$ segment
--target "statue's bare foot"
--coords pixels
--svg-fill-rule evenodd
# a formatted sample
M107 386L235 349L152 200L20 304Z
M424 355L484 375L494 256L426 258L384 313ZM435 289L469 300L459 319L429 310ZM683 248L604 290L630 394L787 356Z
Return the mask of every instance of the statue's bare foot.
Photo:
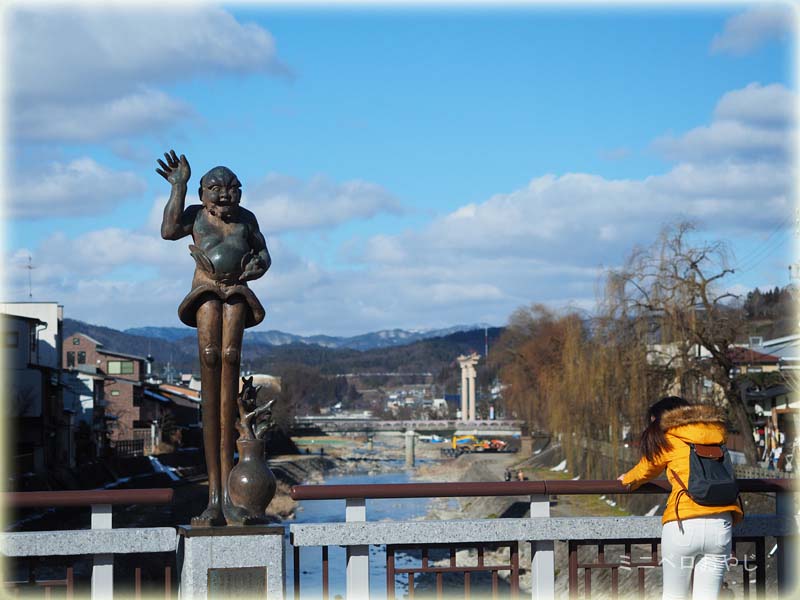
M258 524L266 522L266 518L257 515L253 515L250 511L232 504L226 504L224 510L224 514L228 525L233 525L237 526Z
M207 507L200 515L192 518L190 523L194 527L208 527L225 525L225 519L219 505L213 504Z

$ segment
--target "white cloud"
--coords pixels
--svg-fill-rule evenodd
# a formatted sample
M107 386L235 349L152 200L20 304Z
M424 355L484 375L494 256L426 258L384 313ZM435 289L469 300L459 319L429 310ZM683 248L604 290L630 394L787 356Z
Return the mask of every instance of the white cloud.
M714 37L711 44L711 52L716 53L726 53L736 55L744 55L756 49L771 39L784 39L794 31L797 16L796 8L789 3L763 3L730 18L726 21L723 32Z
M728 158L751 160L759 158L781 158L791 150L791 139L783 132L770 129L761 129L750 127L735 121L720 121L708 126L698 127L688 132L679 138L665 137L656 141L653 146L671 159L688 159L694 161L717 161Z
M29 8L18 5L8 12L7 22L9 66L8 88L12 107L11 132L19 139L89 141L112 138L123 134L157 129L192 112L180 101L156 87L190 79L200 74L287 73L286 67L278 60L274 40L269 32L253 24L241 24L225 10L207 6L155 8L151 6L52 6Z
M352 267L327 267L306 258L280 233L339 224L348 219L361 219L397 208L396 200L381 187L361 182L340 183L320 178L304 181L274 174L250 191L245 205L260 215L263 229L274 233L267 239L274 262L267 276L251 284L268 311L263 327L305 333L354 333L393 326L430 327L459 322L503 323L514 308L538 300L556 306L592 307L603 267L618 265L634 245L649 245L664 223L686 218L697 219L709 239L758 240L792 214L793 167L780 153L754 152L744 144L733 154L710 162L697 150L709 140L688 135L677 138L683 143L681 160L665 173L637 179L612 179L585 173L539 175L519 189L465 205L430 222L428 226L394 235L379 234L349 248ZM185 248L189 240L172 243L161 240L157 231L166 198L155 199L146 224L137 232L108 229L73 238L54 236L30 251L34 258L34 297L60 298L71 316L109 325L176 324L176 307L190 287L192 262ZM778 147L794 134L794 122L766 116L786 94L780 86L754 85L723 95L705 128L714 129L721 121L775 133ZM10 267L10 295L27 296L26 270ZM124 269L135 269L144 274L132 281ZM27 261L28 249L9 261Z
M445 288L451 299L446 305L458 314L458 302L473 292L472 305L481 309L505 307L506 313L534 298L555 303L571 297L579 307L591 304L601 269L618 264L635 245L649 245L664 224L690 218L700 223L700 234L733 241L771 231L791 213L794 170L783 152L795 134L794 121L779 104L794 98L784 87L751 85L728 93L719 101L711 123L679 138L681 161L666 173L638 179L618 180L582 173L534 177L527 186L509 193L496 195L483 202L465 205L431 222L427 228L397 235L375 235L362 246L361 264L370 277L385 281L369 291L380 298L384 287L392 286L390 295L424 311L426 306L435 311L442 296L434 291ZM692 132L718 132L722 122L748 130L733 150L709 136ZM753 133L767 134L773 151L766 153L764 138ZM713 151L717 160L708 160Z
M434 221L423 231L408 232L399 236L377 235L366 243L362 259L364 264L376 266L429 264L431 260L474 274L473 264L476 258L536 257L545 265L594 267L613 264L621 259L621 253L638 243L647 243L664 223L681 219L696 219L720 231L743 233L775 226L792 208L790 194L791 176L783 169L761 164L724 164L709 167L684 163L663 175L637 180L612 180L584 174L549 175L534 179L525 188L493 197L482 203L462 208ZM753 212L753 206L760 206L764 209Z
M715 119L726 121L734 121L757 127L793 127L796 123L796 104L797 100L792 92L781 84L762 85L756 81L741 89L730 91L724 94L717 104L714 110Z
M108 212L119 202L144 191L145 183L131 172L114 171L100 165L90 158L80 158L67 163L56 162L49 165L44 172L28 172L17 175L21 179L20 188L24 190L24 199L15 199L11 194L6 204L6 215L11 218L34 218L83 216Z
M262 182L255 185L252 192L245 190L245 205L257 215L265 215L261 227L264 232L276 232L328 228L356 219L368 219L382 213L401 214L401 205L397 198L380 186L366 181L356 180L339 183L322 176L316 176L306 181L283 175L271 174Z
M8 26L10 58L10 90L14 96L24 99L109 98L127 94L135 86L144 82L170 83L208 72L276 72L286 69L278 61L273 37L269 32L253 24L242 24L223 9L206 6L156 8L150 5L137 8L132 5L123 7L78 5L60 8L56 6L22 8L18 5L9 13Z
M95 142L173 126L179 121L195 114L189 105L160 91L150 89L101 102L88 102L79 104L47 103L34 103L28 106L19 106L14 112L14 132L17 137L35 141L80 142Z
M305 230L330 229L350 221L368 219L381 214L400 214L402 210L400 201L388 191L376 184L360 180L337 182L323 176L316 176L306 180L278 174L269 174L262 182L254 184L252 192L245 186L242 205L255 214L262 232L272 235ZM154 200L145 223L145 231L158 235L165 205L168 200L167 196L159 196ZM197 201L197 196L190 191L187 195L187 205Z
M163 240L159 236L115 227L91 231L74 237L69 237L62 232L55 233L43 240L36 249L19 249L11 261L26 259L29 254L33 256L38 268L37 276L40 282L77 281L87 278L98 278L113 274L116 269L125 268L143 271L148 270L170 277L183 272L191 272L194 263L186 248L191 241L176 244Z
M795 94L780 84L763 85L752 83L744 88L726 93L717 104L714 111L714 120L708 125L697 127L679 137L665 136L656 140L653 144L654 148L672 159L696 162L718 162L728 160L751 162L759 160L778 162L786 161L792 150L796 133L796 117L793 107L796 101Z

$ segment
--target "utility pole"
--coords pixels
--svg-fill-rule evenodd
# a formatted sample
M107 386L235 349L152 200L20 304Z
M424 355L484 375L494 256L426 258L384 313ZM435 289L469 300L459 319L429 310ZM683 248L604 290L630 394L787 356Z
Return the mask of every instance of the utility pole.
M20 267L28 271L29 295L29 299L32 299L32 270L36 268L32 264L32 258L30 254L28 257L28 264Z
M800 262L795 262L789 265L790 279L790 283L800 280ZM796 241L796 243L800 243L800 209L796 209L795 226L794 234Z

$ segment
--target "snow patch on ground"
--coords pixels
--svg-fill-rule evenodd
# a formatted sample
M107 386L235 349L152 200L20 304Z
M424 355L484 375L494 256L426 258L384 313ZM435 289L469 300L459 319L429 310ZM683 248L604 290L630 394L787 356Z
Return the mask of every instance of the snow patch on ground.
M554 467L550 469L551 471L558 472L562 472L567 470L567 461L566 459Z
M165 466L154 456L150 456L148 457L155 472L162 473L166 473L172 481L176 481L180 480L180 476L177 475L174 468Z

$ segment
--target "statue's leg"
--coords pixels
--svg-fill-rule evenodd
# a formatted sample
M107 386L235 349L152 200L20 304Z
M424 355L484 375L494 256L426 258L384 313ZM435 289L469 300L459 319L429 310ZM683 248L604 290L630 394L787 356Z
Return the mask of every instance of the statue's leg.
M201 369L201 393L204 451L208 475L209 495L208 506L202 514L192 519L192 526L202 526L223 525L222 503L223 495L220 462L220 396L221 354L222 303L218 298L210 296L199 307L196 315L197 319L199 354Z
M233 465L233 458L237 433L235 425L238 414L237 398L239 390L239 383L242 341L246 318L247 305L244 299L235 295L223 303L222 350L221 401L221 419L220 423L221 445L221 474L224 493L224 509L228 523L242 523L242 513L231 506L227 491L228 477Z

